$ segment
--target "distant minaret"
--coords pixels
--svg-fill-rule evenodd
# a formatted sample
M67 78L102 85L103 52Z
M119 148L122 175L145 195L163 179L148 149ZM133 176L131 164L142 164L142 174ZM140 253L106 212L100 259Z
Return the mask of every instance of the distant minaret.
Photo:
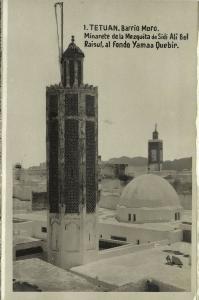
M153 132L152 137L153 138L148 141L148 171L161 171L162 167L163 157L163 142L158 137L157 124L155 124L155 129Z
M96 87L83 83L83 64L84 54L80 48L74 43L74 35L68 47L62 55L61 60L62 84L48 87L46 91L47 109L47 179L48 209L48 258L49 262L66 269L95 260L98 250L97 219L97 213L96 209L98 197L98 114L97 106L98 100L98 91Z

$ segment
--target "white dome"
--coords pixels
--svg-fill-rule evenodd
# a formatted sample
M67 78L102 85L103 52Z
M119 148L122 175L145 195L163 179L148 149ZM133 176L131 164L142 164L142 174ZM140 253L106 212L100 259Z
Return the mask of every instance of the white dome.
M128 208L158 208L168 207L177 208L181 208L179 198L176 192L169 182L159 176L151 174L146 174L138 177L132 180L124 189L119 202L119 206L122 206Z

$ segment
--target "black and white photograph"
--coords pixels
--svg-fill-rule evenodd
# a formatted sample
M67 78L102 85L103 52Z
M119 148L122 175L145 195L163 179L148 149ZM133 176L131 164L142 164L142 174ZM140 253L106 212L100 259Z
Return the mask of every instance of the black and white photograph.
M192 1L66 0L59 2L51 0L9 0L7 8L7 130L6 135L9 166L7 181L10 191L6 200L7 210L6 231L10 248L6 255L9 268L6 272L13 299L19 299L16 292L24 292L21 299L25 299L28 292L53 292L72 292L71 297L76 297L75 292L95 292L96 298L99 293L121 293L117 297L139 295L150 292L157 294L163 292L169 297L175 293L179 299L193 299L196 292L196 129L197 103L197 29L198 10L197 3Z

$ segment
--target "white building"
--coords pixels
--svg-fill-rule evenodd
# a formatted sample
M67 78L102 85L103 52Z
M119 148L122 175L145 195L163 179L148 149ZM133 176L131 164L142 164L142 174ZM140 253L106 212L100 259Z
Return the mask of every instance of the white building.
M136 178L129 183L124 189L119 202L117 206L117 220L124 222L137 223L160 222L164 222L175 221L180 219L180 215L182 211L182 207L180 204L179 198L173 187L165 180L159 176L151 174L146 174Z

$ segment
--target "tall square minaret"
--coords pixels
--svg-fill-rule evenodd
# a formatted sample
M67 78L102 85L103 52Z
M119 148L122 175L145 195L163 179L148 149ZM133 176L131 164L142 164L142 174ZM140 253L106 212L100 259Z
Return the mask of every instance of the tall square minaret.
M83 83L83 66L84 54L74 42L74 37L62 56L61 65L62 84L50 86L46 88L47 144L47 175L48 211L48 261L65 269L91 261L96 258L98 247L97 220L97 215L96 211L98 192L98 93L97 88Z
M160 171L162 170L163 156L163 141L158 138L157 123L155 126L155 130L153 131L152 140L151 138L148 142L148 170L149 172L154 171Z

